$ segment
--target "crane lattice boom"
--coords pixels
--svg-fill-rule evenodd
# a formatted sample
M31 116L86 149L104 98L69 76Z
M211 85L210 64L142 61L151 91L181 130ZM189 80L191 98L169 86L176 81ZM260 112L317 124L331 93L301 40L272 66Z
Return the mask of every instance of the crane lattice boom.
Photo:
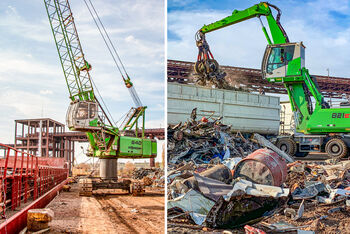
M50 23L61 63L69 91L71 100L73 101L78 100L93 101L95 100L92 83L89 72L91 65L85 60L83 51L80 42L68 0L44 0L49 18Z

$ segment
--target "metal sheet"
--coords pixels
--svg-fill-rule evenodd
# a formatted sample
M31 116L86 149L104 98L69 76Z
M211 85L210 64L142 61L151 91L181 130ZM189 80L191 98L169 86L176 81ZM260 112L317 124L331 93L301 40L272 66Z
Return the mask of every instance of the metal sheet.
M209 211L213 206L216 203L208 199L198 192L194 190L191 189L185 194L173 200L168 201L167 206L168 209L177 207L181 209L186 212L189 212L190 215L195 222L196 224L200 225L204 222L207 215Z
M198 183L199 188L202 193L207 197L213 200L218 201L220 197L226 195L233 189L233 185L229 185L217 180L201 176L195 173L194 176Z

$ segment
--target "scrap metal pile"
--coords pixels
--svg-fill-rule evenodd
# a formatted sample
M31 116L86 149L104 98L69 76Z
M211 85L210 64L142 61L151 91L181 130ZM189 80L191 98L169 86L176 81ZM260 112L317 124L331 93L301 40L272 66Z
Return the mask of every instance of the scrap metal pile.
M284 186L290 189L289 201L280 213L271 217L264 222L259 223L257 227L265 230L294 231L302 229L314 233L348 233L350 229L350 161L342 161L336 162L332 161L316 162L305 162L298 161L288 164L288 174Z
M164 187L165 182L164 171L163 169L159 168L140 168L138 169L134 169L132 174L132 178L138 180L142 180L145 186L148 186L152 185L156 187Z
M260 135L256 134L250 139L246 139L240 134L232 134L229 127L220 123L219 120L208 121L204 119L196 121L195 110L191 116L191 120L183 124L179 124L168 128L168 173L167 177L168 187L168 223L169 233L178 231L182 228L188 229L211 230L240 229L249 233L262 233L307 230L311 233L322 231L345 234L344 230L350 230L350 161L336 163L332 162L304 163L296 162Z
M168 127L168 166L176 165L183 161L190 162L188 161L193 161L199 164L225 160L234 157L245 157L252 152L259 148L258 144L244 138L242 134L238 133L234 135L231 134L231 127L220 122L221 118L210 121L206 118L203 118L199 121L196 120L196 107L191 114L191 120L187 122Z

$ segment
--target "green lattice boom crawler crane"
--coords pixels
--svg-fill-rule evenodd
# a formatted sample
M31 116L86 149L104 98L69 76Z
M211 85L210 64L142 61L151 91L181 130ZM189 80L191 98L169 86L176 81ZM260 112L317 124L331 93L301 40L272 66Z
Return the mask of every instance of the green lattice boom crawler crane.
M257 17L262 25L262 30L268 42L262 62L262 77L273 83L282 83L287 90L295 120L296 126L294 135L289 137L278 137L276 144L279 148L285 151L291 155L300 156L305 156L310 152L326 152L331 158L340 158L348 155L350 144L349 132L350 132L350 108L331 108L325 100L319 89L315 78L310 75L308 69L305 68L305 48L302 42L290 42L287 35L280 22L281 11L277 7L266 2L262 2L249 8L240 11L236 10L229 16L218 21L202 27L196 34L197 45L199 49L199 54L195 66L195 70L203 73L218 70L218 64L214 59L205 38L205 34L249 19ZM269 27L270 35L264 26L260 17L265 16ZM277 11L276 19L272 13L272 8ZM313 104L311 97L315 100Z
M157 155L157 145L156 140L145 138L145 111L146 107L142 105L134 89L133 84L128 75L122 77L126 87L132 91L133 98L137 105L130 110L119 128L114 126L107 114L100 104L95 95L92 80L89 72L92 67L87 61L83 52L68 0L44 0L54 38L63 72L68 88L71 101L67 112L66 119L67 124L70 130L85 132L90 144L87 156L97 157L100 158L100 176L103 181L112 182L117 180L117 159L121 158L134 159L155 158ZM97 186L110 188L119 186L119 183L99 183ZM141 137L138 136L140 132Z

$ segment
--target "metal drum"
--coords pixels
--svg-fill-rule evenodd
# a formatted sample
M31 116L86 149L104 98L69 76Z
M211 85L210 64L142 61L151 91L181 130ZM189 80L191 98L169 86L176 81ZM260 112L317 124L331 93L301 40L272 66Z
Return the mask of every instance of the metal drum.
M242 160L237 164L235 169L233 173L233 177L236 178L240 177L247 180L251 181L255 183L276 186L281 186L285 180L287 175L287 163L275 152L271 150L267 149L260 149L255 151Z

